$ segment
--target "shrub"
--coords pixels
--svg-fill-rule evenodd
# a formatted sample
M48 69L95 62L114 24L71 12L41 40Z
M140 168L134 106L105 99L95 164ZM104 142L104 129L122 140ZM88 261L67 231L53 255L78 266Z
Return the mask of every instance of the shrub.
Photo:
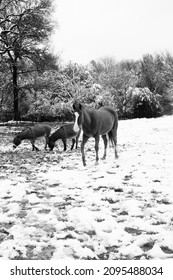
M134 118L140 118L147 117L145 118L157 117L161 116L163 113L163 111L159 101L159 95L155 95L147 88L130 88L127 92L126 99L127 97L126 103L125 101L126 112L128 117L130 116ZM128 102L128 107L127 105Z

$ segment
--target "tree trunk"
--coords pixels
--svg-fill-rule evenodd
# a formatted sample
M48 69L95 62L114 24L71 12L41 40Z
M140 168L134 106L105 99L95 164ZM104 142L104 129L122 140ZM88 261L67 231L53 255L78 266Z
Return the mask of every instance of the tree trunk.
M13 68L13 92L14 102L13 104L14 108L13 106L14 119L15 121L19 120L19 116L18 103L18 93L17 78L17 67L14 63Z

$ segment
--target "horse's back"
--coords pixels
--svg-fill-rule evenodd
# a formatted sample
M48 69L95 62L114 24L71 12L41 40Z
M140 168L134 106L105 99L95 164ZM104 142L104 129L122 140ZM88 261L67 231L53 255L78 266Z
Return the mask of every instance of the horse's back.
M112 107L108 106L102 106L104 107L100 107L98 110L99 113L105 116L111 114L109 115L113 115L115 119L118 119L118 115L116 110Z
M113 129L117 129L118 118L116 110L114 108L107 106L103 106L98 109L94 109L94 108L86 110L85 119L87 122L84 121L83 125L83 129L84 133L88 136L93 136L98 133L100 134L98 135L103 135L107 133L111 130Z
M117 126L118 122L118 115L115 109L111 107L107 106L103 106L105 107L100 107L97 111L98 118L106 127L106 125L110 126L115 125L113 126Z

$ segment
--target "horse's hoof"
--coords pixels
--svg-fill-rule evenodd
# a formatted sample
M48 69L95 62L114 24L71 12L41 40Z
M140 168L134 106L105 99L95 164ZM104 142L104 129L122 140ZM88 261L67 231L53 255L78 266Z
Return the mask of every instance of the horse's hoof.
M99 162L97 160L95 163L95 166L98 166L99 164Z

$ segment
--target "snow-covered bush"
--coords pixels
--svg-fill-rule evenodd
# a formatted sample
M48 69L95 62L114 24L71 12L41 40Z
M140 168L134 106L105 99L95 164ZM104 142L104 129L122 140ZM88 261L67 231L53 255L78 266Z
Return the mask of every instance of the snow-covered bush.
M127 117L132 116L130 117L136 118L140 118L147 117L145 118L157 117L162 115L162 108L159 102L159 95L156 95L152 93L149 89L145 87L146 88L128 88L126 96L126 100L124 100L124 111L126 111L126 113Z

